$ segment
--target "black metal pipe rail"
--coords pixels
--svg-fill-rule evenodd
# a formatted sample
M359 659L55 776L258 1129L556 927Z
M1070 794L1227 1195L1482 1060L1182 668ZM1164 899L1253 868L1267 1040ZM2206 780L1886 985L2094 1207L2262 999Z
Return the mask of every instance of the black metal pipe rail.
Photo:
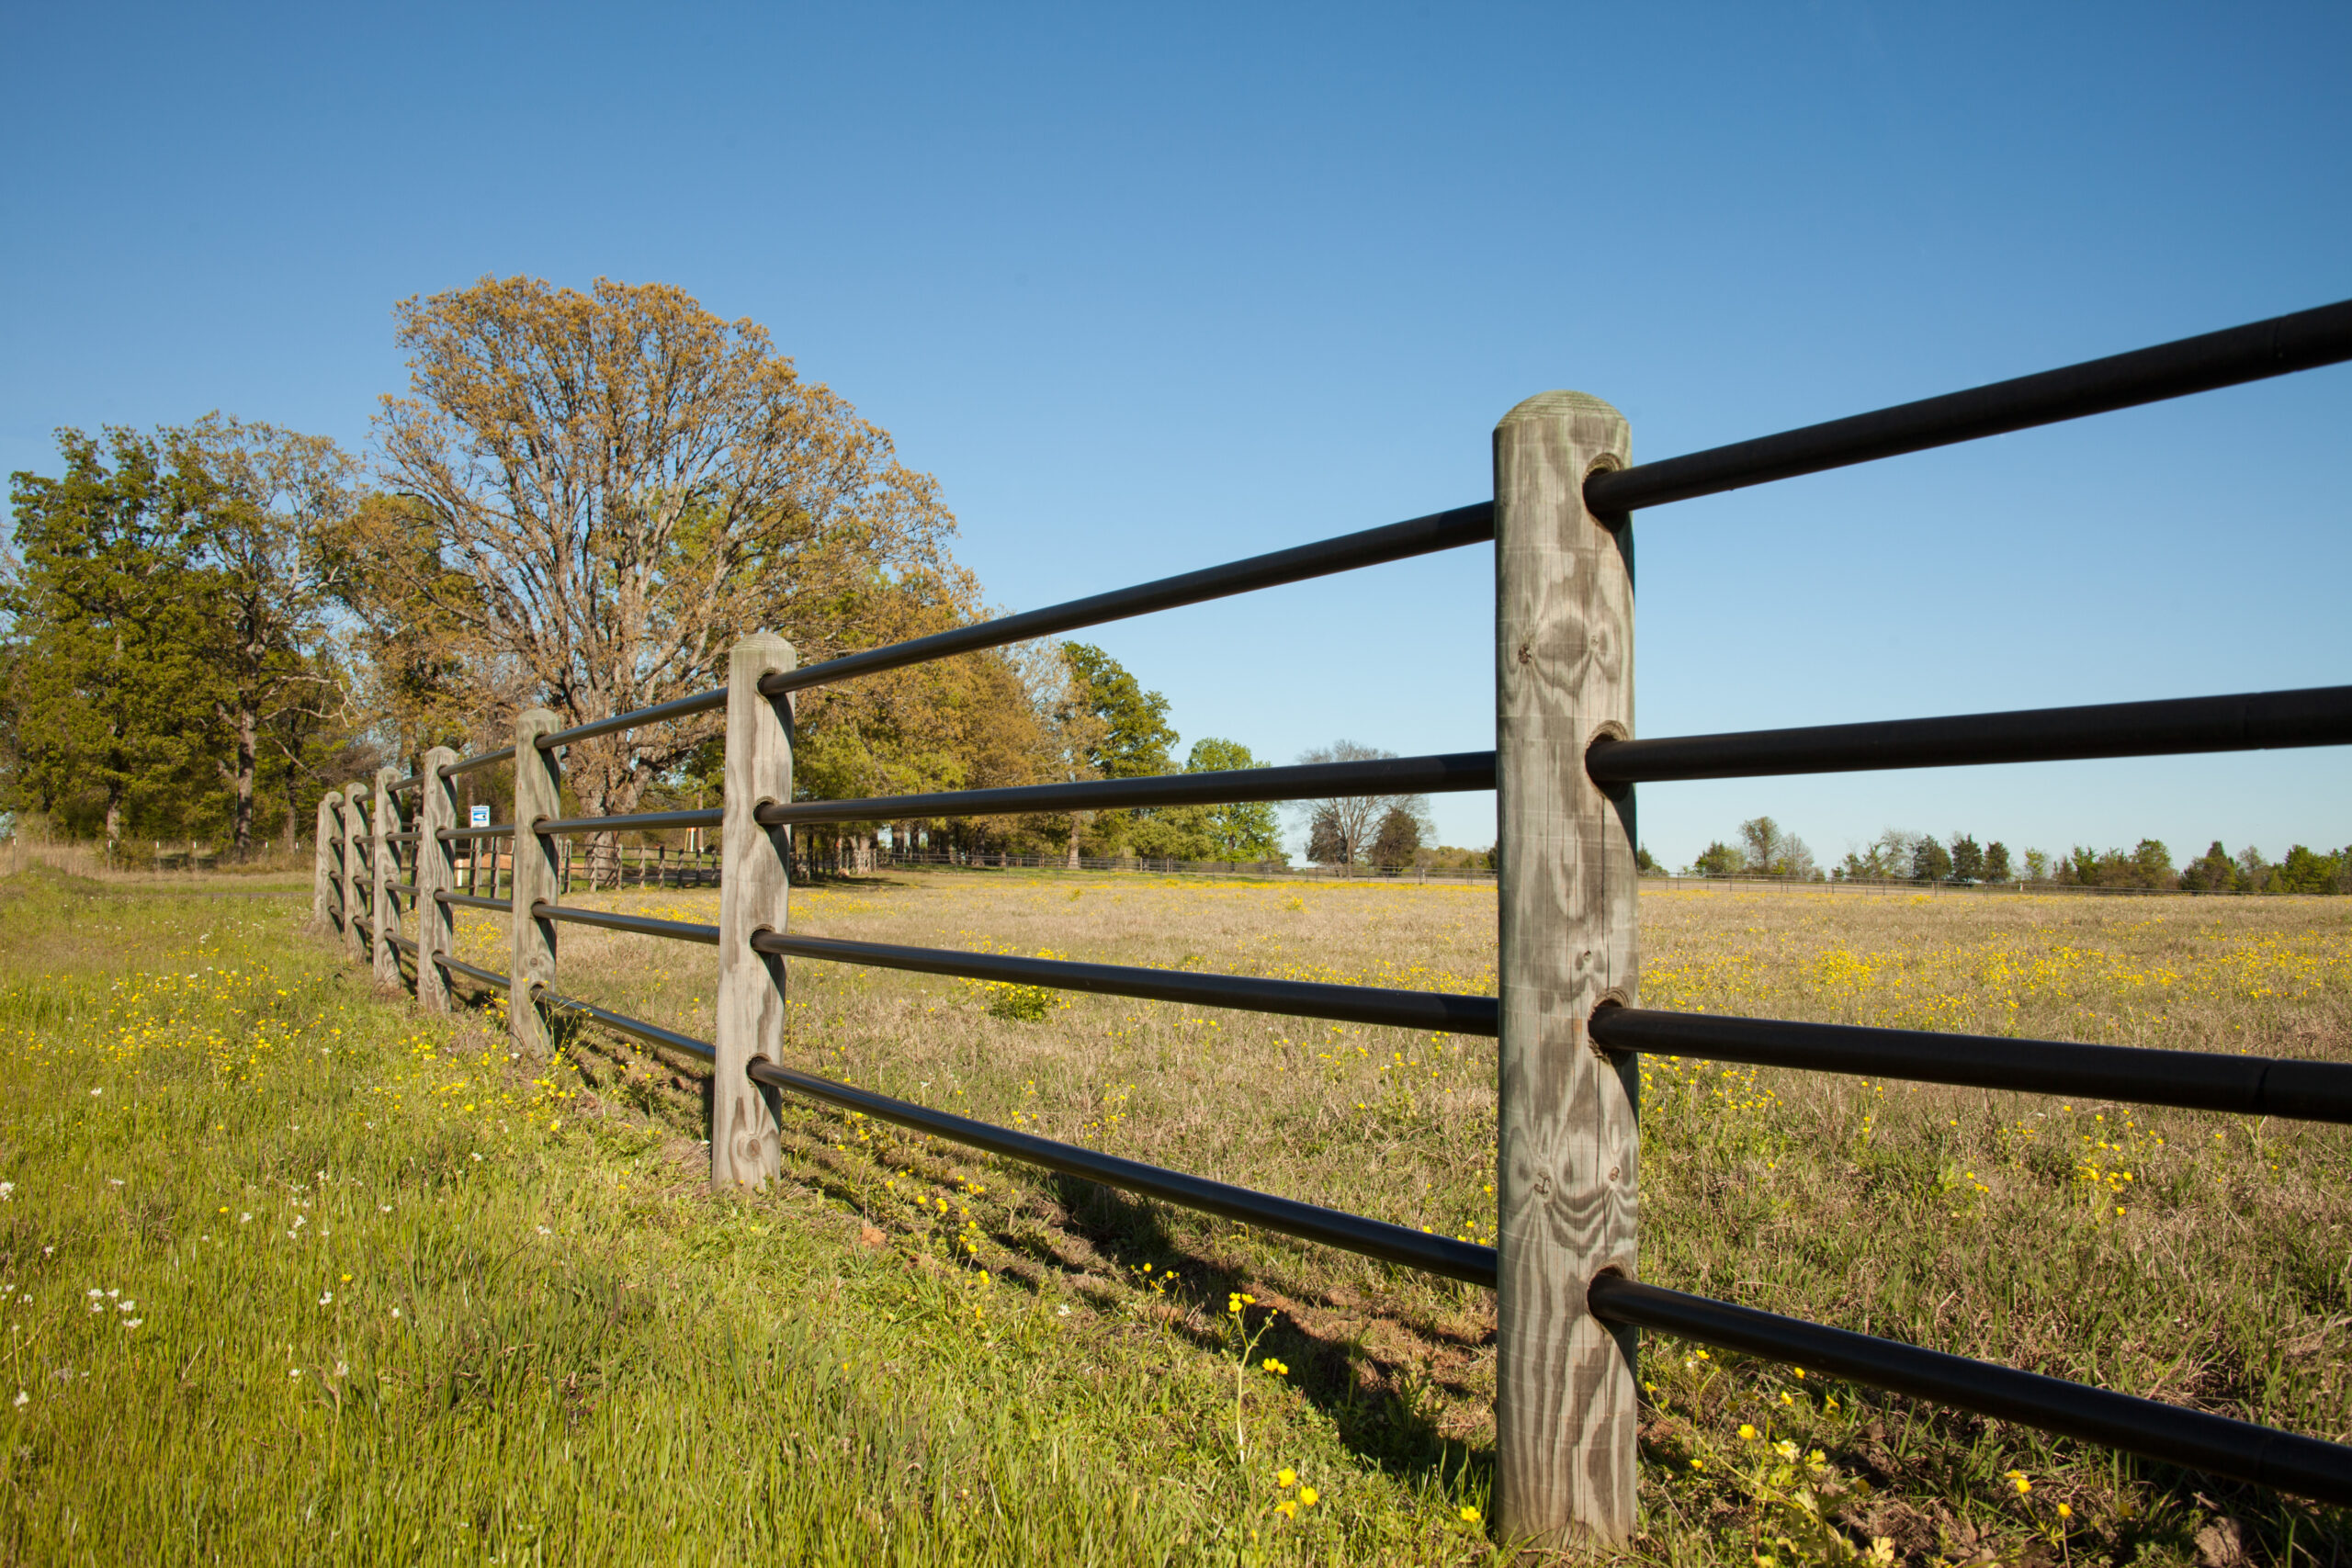
M2352 1124L2352 1065L2255 1056L1735 1017L1611 1006L1597 1010L1590 1022L1590 1039L1605 1049L1989 1089Z
M720 808L699 809L571 818L537 818L531 831L540 834L642 830L723 826L724 811Z
M714 946L719 943L719 926L632 916L573 907L562 906L543 901L533 904L530 911L532 918L575 923Z
M715 1047L710 1043L643 1021L605 1010L580 999L557 995L541 986L533 986L532 994L537 1001L558 1010L582 1014L608 1028L636 1038L707 1058L715 1058Z
M399 832L385 834L386 842L413 843L420 840L423 836L420 830L406 830Z
M1609 516L1726 491L2245 383L2352 359L2352 301L2345 301L2175 342L1591 477L1583 487L1587 504L1597 515Z
M484 984L511 991L512 986L508 976L456 959L448 955L435 953L433 960L440 967L464 975Z
M413 898L417 896L419 890L413 884L388 884L387 888L390 892L405 895Z
M435 896L437 902L456 907L482 908L512 913L512 899L487 898L468 895L462 895L446 891L436 891Z
M388 942L402 953L413 955L419 951L419 944L395 933L389 936Z
M753 814L763 826L915 818L1014 815L1036 811L1136 808L1177 805L1209 805L1376 795L1469 792L1494 788L1494 752L1488 751L1229 771L882 797L763 804ZM531 830L540 834L632 830L721 826L723 809L707 809L537 820Z
M1495 1252L1488 1247L1178 1172L954 1115L757 1059L748 1068L753 1080L1023 1162L1388 1262L1492 1288L1496 1278Z
M1495 752L1486 751L1241 770L834 801L813 801L762 806L754 814L761 824L822 823L912 818L1010 815L1034 812L1301 800L1333 797L1490 790L1495 787Z
M481 828L438 829L436 837L443 842L464 840L509 838L514 835L515 826L512 822Z
M1817 1370L1841 1378L2214 1473L2334 1503L2352 1503L2352 1447L1990 1363L1714 1301L1605 1274L1591 1281L1587 1301L1594 1315L1613 1323L1675 1334L1710 1345Z
M515 750L512 745L499 750L460 759L438 768L438 776L447 779L461 773L511 760L515 756Z
M368 933L371 939L374 933L374 922L367 916L355 912L349 917L351 925Z
M1498 1009L1496 998L1262 978L979 953L789 935L761 930L750 938L754 950L774 954L1093 993L1128 996L1202 1006L1320 1018L1429 1032L1493 1036L1498 1033Z
M410 775L395 782L389 786L390 793L403 793L418 787L424 782L423 773Z
M1605 788L1637 783L2324 746L2352 743L2352 685L2284 691L1645 739L1597 740L1587 752L1588 773Z
M1489 501L992 620L765 676L758 688L769 696L1172 608L1488 541L1493 537L1493 506ZM725 706L726 687L541 736L535 742L542 750L637 726L684 717Z

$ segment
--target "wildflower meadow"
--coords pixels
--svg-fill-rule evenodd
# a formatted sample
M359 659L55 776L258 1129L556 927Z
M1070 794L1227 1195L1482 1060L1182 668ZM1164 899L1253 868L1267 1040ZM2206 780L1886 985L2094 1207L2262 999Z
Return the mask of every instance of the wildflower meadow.
M1482 1562L1509 1554L1487 1532L1493 1305L1486 1293L999 1162L855 1116L786 1101L786 1181L748 1198L707 1193L700 1066L564 1021L552 1061L514 1055L493 995L443 1019L374 989L286 897L171 897L33 873L0 884L0 1282L8 1337L0 1536L11 1562ZM1655 1058L1643 1062L1643 1273L1661 1283L2310 1431L2352 1438L2352 1143L2340 1129ZM796 1066L1010 1125L1480 1242L1493 1241L1493 1042L796 964L789 1043ZM1653 1335L1645 1343L1641 1562L2329 1562L2352 1546L2342 1514ZM2287 1055L2352 1055L2352 919L2336 900L1943 898L1702 889L1645 894L1643 1001L1655 1006ZM814 934L1472 993L1494 988L1494 902L1487 888L940 871L797 889L793 928ZM565 990L707 1037L714 982L703 950L568 927ZM572 900L709 921L716 893L629 891ZM459 955L503 968L503 922L465 914Z

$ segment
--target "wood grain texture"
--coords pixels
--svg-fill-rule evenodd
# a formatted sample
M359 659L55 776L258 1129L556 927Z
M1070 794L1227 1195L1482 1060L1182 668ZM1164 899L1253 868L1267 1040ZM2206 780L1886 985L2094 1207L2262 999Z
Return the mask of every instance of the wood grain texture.
M546 1056L551 1046L536 991L554 988L557 977L556 922L529 915L536 904L559 901L560 840L529 830L537 821L561 818L560 762L555 753L538 750L536 738L563 728L562 721L550 710L540 708L519 713L514 723L514 832L513 850L510 983L508 1010L510 1035L519 1050L533 1057Z
M448 1006L447 975L432 960L435 954L447 955L453 952L454 911L435 896L441 891L455 892L454 845L438 839L439 832L458 827L457 788L452 781L440 776L438 769L458 761L458 753L448 747L429 749L423 756L418 770L423 779L417 819L419 834L413 859L418 919L416 977L416 1000L429 1012L447 1012Z
M1633 796L1607 797L1586 775L1582 755L1598 734L1633 735L1633 568L1630 524L1611 531L1584 509L1581 486L1589 472L1630 462L1627 423L1611 405L1577 392L1547 392L1518 405L1496 428L1497 709L1499 882L1498 1523L1501 1534L1547 1546L1623 1542L1634 1533L1637 1409L1634 1336L1614 1334L1587 1312L1586 1285L1604 1269L1635 1275L1638 1071L1632 1057L1611 1062L1591 1047L1587 1021L1605 998L1634 1002L1638 957Z
M311 927L319 931L338 929L342 920L340 893L336 884L336 871L340 858L338 840L341 828L334 792L322 796L317 809L314 840L315 844Z
M342 863L340 872L344 915L343 934L346 956L356 962L366 953L356 917L367 915L372 924L360 890L366 874L365 852L367 839L365 802L368 786L354 783L343 792L341 816Z
M711 1179L714 1190L764 1186L780 1169L776 1093L745 1076L755 1057L781 1062L786 1014L786 960L752 950L750 938L760 930L787 931L791 829L758 824L753 812L763 802L789 803L793 796L793 718L790 697L770 699L756 689L761 676L797 667L793 644L763 633L741 640L730 649L724 780L719 961L711 1135Z
M402 830L397 798L390 787L400 775L399 769L386 764L376 775L370 827L371 908L374 912L371 942L371 966L373 977L379 984L396 987L400 982L397 952L390 938L400 931L399 902L401 896L391 889L400 882L398 846L388 841L388 835Z

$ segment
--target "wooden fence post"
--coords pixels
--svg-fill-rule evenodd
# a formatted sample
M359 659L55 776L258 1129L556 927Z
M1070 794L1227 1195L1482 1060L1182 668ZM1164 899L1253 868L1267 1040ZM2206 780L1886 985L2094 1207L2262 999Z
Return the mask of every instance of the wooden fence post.
M791 697L769 698L757 690L761 676L797 666L794 645L770 633L740 639L730 649L725 747L719 962L711 1135L711 1179L714 1190L763 1186L781 1169L776 1092L746 1077L752 1059L781 1060L785 1022L786 971L783 957L757 953L749 943L758 930L787 930L792 840L790 828L761 826L753 814L763 802L790 803L793 790L793 712Z
M534 831L537 822L561 817L560 761L555 752L537 748L537 738L563 728L557 715L541 707L517 714L514 726L514 793L510 924L512 942L508 1006L510 1033L517 1047L532 1055L546 1055L551 1044L535 994L539 987L552 989L558 974L555 922L531 915L536 904L559 902L558 860L561 839Z
M1613 1332L1588 1312L1588 1282L1603 1270L1635 1275L1637 1061L1605 1057L1590 1045L1588 1021L1602 1002L1634 1002L1638 958L1633 792L1608 796L1589 779L1583 757L1596 737L1631 737L1633 716L1633 538L1627 519L1612 529L1584 508L1581 486L1590 472L1628 463L1628 425L1615 408L1580 393L1553 391L1523 401L1498 424L1494 443L1497 596L1497 769L1499 855L1498 1229L1497 1524L1503 1536L1558 1548L1581 1540L1621 1544L1634 1532L1636 1460L1635 1335Z
M458 826L455 784L439 771L458 760L456 751L443 746L425 751L420 763L421 798L416 818L419 834L413 861L418 916L416 980L416 997L421 1007L431 1012L447 1012L448 1004L447 975L434 959L452 953L454 909L438 898L439 893L455 890L454 843L439 837L440 832Z
M390 785L400 775L397 767L382 766L376 775L370 830L372 973L376 982L396 987L399 983L397 951L391 939L399 932L399 894L392 890L398 880L399 846L388 840L390 834L401 830L399 808Z
M321 797L316 815L312 924L315 930L325 931L339 927L342 919L339 894L335 885L335 872L340 858L337 846L340 831L336 794L329 792Z
M341 884L344 913L344 940L347 956L356 962L364 953L358 922L363 912L373 924L373 911L366 911L360 893L366 828L364 802L366 786L353 783L343 791Z

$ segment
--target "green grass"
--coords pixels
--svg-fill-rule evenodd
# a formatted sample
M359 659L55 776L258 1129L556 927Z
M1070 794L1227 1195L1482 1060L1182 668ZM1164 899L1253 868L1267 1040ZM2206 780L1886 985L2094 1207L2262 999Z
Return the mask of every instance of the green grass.
M785 1182L757 1197L708 1196L697 1066L565 1023L557 1064L514 1060L495 1009L428 1020L299 928L300 897L190 900L28 875L0 888L0 1280L12 1288L0 1450L1 1562L1477 1562L1498 1557L1480 1526L1491 1459L1492 1304L1487 1293L1112 1194L787 1100ZM1658 1282L2295 1427L2352 1438L2352 1145L2342 1129L1695 1065L1645 1062L1643 1275ZM1483 1241L1491 1237L1492 1043L797 964L788 1051L797 1065L1004 1123ZM1642 1532L1623 1560L1675 1564L1854 1562L1877 1538L1903 1563L2321 1564L2352 1560L2346 1514L1651 1335L1644 1342ZM2352 906L2341 900L1991 901L1679 894L1644 897L1644 998L1654 1005L2346 1059L2352 1052ZM1471 991L1492 988L1492 891L922 876L795 892L796 930L888 941ZM566 927L562 989L707 1037L709 951ZM708 920L712 894L572 897ZM465 954L503 969L499 931L466 916ZM1252 1365L1241 1369L1228 1292L1245 1292Z
M882 1235L822 1190L795 1183L741 1201L708 1197L696 1143L589 1100L568 1068L513 1060L490 1018L424 1019L298 931L295 900L207 907L30 875L0 886L0 1271L10 1295L0 1414L0 1556L9 1562L1073 1562L1482 1561L1487 1549L1455 1516L1485 1502L1476 1465L1385 1467L1341 1442L1335 1421L1275 1376L1248 1371L1236 1452L1236 1364L1216 1334L1183 1333L1148 1289L1023 1287L955 1260L945 1232ZM1321 1495L1295 1522L1275 1513L1283 1466ZM994 1175L941 1157L934 1190Z

